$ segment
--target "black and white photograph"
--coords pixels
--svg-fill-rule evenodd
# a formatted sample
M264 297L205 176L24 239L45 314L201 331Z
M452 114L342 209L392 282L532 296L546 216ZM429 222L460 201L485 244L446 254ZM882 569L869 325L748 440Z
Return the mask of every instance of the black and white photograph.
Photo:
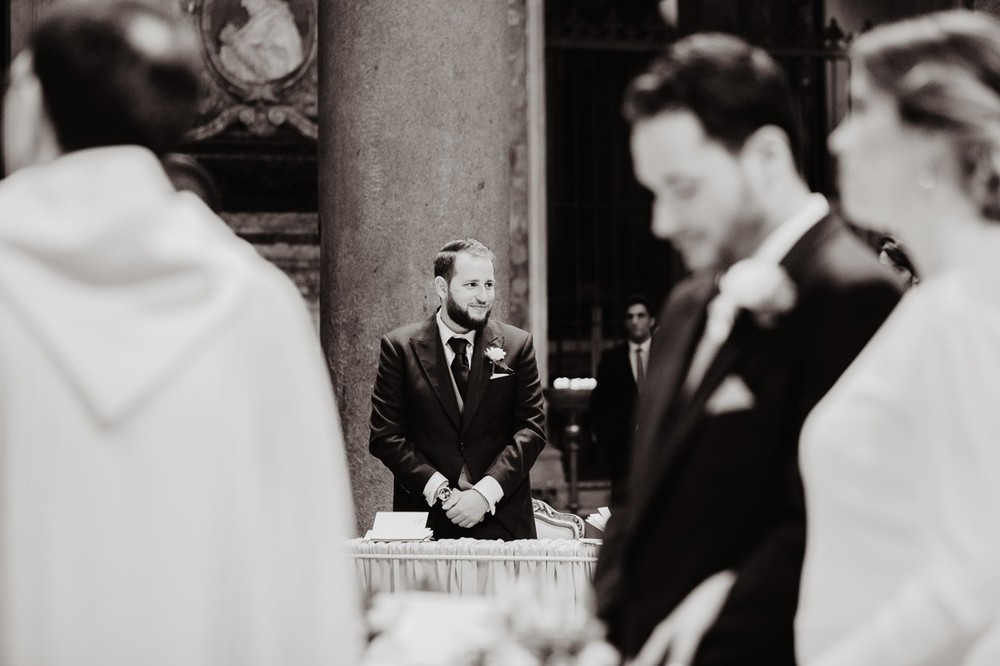
M1000 1L988 0L8 0L0 11L0 65L4 71L0 145L0 666L997 666L1000 662L1000 212Z

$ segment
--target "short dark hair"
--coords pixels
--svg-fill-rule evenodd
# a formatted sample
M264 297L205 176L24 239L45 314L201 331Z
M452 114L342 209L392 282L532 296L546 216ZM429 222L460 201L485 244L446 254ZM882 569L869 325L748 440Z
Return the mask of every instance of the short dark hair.
M740 150L749 136L762 127L771 125L783 130L788 137L792 154L798 159L801 139L798 120L786 75L778 63L764 51L734 36L718 33L698 33L675 42L626 88L623 110L626 120L632 124L669 111L689 111L699 119L707 135L735 153Z
M434 277L443 277L449 284L454 273L454 265L458 252L464 252L473 256L488 259L495 264L495 257L491 250L478 240L471 238L450 241L439 251L434 260Z
M33 69L40 82L46 109L62 150L68 152L95 147L130 144L144 146L159 155L166 153L180 141L193 120L200 88L200 63L197 42L189 29L162 7L139 0L115 0L83 3L66 3L51 11L33 31L27 47L33 58ZM162 33L149 35L142 29L147 26Z
M645 296L641 294L632 294L626 299L623 310L623 314L627 314L628 310L634 305L643 305L651 317L653 314L649 299Z

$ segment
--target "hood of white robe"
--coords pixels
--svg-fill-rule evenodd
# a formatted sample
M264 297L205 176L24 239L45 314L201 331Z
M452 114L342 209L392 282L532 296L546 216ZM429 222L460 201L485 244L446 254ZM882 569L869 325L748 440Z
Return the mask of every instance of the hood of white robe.
M0 298L33 335L100 421L109 424L121 420L165 383L210 337L230 320L249 292L247 272L259 259L252 247L236 238L225 224L193 194L175 191L154 155L143 148L123 146L72 152L49 164L22 169L0 183Z

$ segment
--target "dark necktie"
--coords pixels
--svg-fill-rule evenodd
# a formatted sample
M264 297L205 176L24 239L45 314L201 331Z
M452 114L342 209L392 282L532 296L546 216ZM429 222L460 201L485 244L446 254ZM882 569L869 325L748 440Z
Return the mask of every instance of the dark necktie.
M464 399L467 390L470 366L466 351L469 342L466 338L457 336L452 338L447 342L455 353L455 357L451 364L451 370L459 392Z
M645 369L643 359L643 351L641 347L637 347L635 351L636 371L636 386L639 391L641 389L645 379Z

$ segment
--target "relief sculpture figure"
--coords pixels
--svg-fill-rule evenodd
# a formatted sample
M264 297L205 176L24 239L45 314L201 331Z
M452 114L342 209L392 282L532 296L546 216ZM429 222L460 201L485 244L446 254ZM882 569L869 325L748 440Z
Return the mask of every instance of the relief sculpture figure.
M229 22L219 34L220 46L219 57L226 70L238 79L248 83L265 83L288 75L300 66L304 60L302 38L287 2L280 0L241 0L241 4L249 14L249 20L241 27Z

